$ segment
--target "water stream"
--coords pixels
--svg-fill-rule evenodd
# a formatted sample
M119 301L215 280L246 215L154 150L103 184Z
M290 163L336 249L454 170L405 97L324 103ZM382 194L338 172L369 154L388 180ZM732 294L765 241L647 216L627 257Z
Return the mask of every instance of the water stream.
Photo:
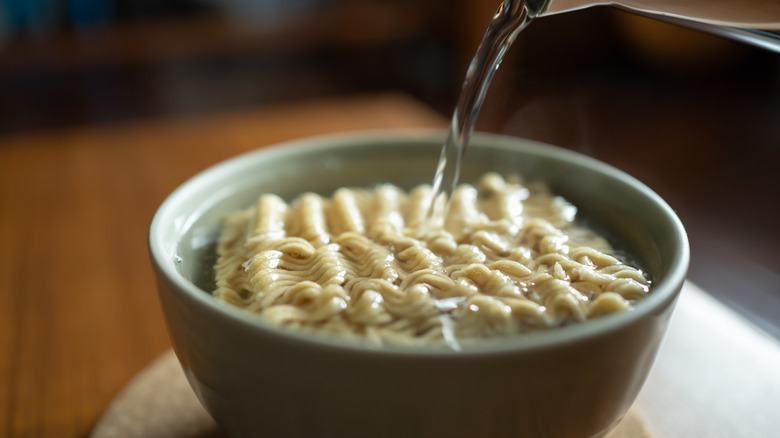
M470 64L456 105L452 117L447 137L441 151L433 182L433 197L429 217L439 217L443 213L437 209L446 208L447 203L458 182L462 158L465 152L483 101L491 81L505 54L517 36L531 21L538 14L539 10L528 6L531 2L524 0L504 0L494 15L478 48Z

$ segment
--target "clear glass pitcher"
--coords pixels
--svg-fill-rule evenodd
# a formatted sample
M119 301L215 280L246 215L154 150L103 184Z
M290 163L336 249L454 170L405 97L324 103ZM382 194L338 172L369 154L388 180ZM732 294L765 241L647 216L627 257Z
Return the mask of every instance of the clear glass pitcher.
M599 5L609 5L677 24L742 41L768 49L780 52L780 35L768 31L780 29L780 0L618 0L614 1L596 0L527 0L529 9L536 12L537 17L556 14Z

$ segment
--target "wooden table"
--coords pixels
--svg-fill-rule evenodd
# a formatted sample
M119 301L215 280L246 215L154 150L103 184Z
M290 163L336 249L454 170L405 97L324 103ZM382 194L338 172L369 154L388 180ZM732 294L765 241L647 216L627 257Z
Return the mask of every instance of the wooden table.
M0 139L0 437L86 437L106 407L130 378L170 347L158 305L152 272L146 252L146 231L156 207L178 184L209 165L239 153L284 140L325 133L380 128L414 128L445 127L446 119L404 95L385 94L299 103L260 110L189 119L170 120L19 135ZM780 422L771 403L780 404L780 346L695 287L688 284L657 366L637 404L651 431L660 437L761 437L780 429Z

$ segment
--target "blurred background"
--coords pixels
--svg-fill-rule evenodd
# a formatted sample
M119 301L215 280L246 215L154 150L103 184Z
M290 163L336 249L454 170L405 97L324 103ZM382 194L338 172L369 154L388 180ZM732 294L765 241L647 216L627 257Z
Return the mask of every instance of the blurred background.
M313 98L388 91L407 93L449 118L465 71L498 0L0 0L0 148L3 136L97 124L112 124L236 111ZM477 125L477 129L535 139L576 150L615 165L640 179L669 201L689 230L692 247L691 280L780 339L780 258L776 253L780 238L780 55L727 40L602 7L538 19L521 34L496 76Z

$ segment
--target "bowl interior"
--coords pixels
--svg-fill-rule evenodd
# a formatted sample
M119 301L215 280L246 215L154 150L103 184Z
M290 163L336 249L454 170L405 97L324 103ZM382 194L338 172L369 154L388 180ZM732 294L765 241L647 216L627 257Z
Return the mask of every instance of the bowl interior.
M431 182L444 137L442 132L413 133L366 133L310 139L260 150L239 156L208 169L179 187L161 206L150 229L150 250L158 270L194 294L208 295L214 284L212 267L216 258L215 249L220 222L226 213L250 206L261 193L274 193L290 201L307 190L327 196L341 186L370 187L377 184L389 182L406 189ZM651 275L654 291L637 306L638 310L670 299L682 283L687 269L687 240L681 224L667 204L648 188L628 175L593 159L570 151L522 139L484 134L475 134L464 158L460 181L474 183L484 172L493 171L506 175L520 174L528 181L541 180L549 183L554 191L574 204L586 225L606 235L613 245Z

